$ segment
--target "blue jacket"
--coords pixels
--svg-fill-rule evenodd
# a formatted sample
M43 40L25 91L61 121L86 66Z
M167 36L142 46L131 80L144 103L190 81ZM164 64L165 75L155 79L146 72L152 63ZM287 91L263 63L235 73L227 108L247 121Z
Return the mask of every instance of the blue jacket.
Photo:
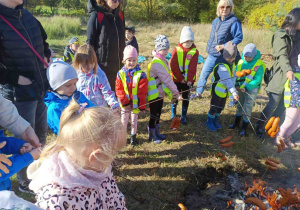
M213 21L209 41L208 41L206 49L207 53L216 57L220 56L222 54L215 50L215 46L223 44L224 46L228 41L232 41L233 43L237 45L242 42L243 38L242 26L241 25L240 21L237 17L233 15L229 15L222 21L220 17L218 17ZM216 38L216 31L217 33L217 41Z
M89 104L85 108L93 107L95 106L80 92L79 91L75 91L72 96L69 97L60 95L58 93L52 92L48 92L44 98L45 103L48 108L47 113L47 122L50 129L57 135L58 135L60 120L61 115L63 110L69 105L69 103L73 96L78 103L85 103Z
M26 142L22 140L11 137L0 137L0 143L4 141L6 141L6 145L2 148L0 149L0 153L2 153L8 155L14 154L12 156L8 158L12 162L12 166L5 166L8 168L9 172L7 175L1 169L0 172L2 175L0 178L0 191L5 190L11 190L11 182L10 177L12 176L19 171L33 162L33 158L31 154L30 153L26 153L22 155L20 153L20 149Z

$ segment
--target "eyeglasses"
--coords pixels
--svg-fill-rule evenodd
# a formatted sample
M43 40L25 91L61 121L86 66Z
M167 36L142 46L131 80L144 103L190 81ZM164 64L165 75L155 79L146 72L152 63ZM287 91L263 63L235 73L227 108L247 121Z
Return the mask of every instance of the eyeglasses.
M223 11L226 7L226 9L230 9L232 7L230 6L225 6L227 7L223 6L220 6L220 7Z

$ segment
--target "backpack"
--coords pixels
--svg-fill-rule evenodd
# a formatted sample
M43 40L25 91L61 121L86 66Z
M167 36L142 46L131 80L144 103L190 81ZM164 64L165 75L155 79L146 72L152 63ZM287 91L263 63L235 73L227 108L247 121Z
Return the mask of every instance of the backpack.
M104 13L100 12L97 12L97 18L100 26L100 28L104 17ZM124 16L122 12L120 10L119 15L120 17L123 22L124 22Z

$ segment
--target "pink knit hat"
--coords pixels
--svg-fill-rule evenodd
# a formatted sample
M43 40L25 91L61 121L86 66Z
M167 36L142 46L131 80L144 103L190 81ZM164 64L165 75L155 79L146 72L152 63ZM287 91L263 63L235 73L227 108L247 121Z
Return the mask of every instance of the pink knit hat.
M130 45L129 45L125 47L123 54L124 54L123 57L123 61L126 61L126 59L131 58L138 58L138 54L136 48Z

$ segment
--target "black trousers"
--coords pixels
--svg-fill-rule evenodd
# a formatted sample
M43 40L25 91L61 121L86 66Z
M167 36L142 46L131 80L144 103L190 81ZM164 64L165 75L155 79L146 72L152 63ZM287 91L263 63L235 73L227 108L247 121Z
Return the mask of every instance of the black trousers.
M220 97L216 95L214 89L213 89L211 93L212 93L211 104L210 111L209 109L209 114L213 115L217 113L221 113L225 106L227 97L223 98Z
M175 83L179 92L185 91L182 93L181 94L182 96L184 100L183 99L182 105L183 107L187 107L189 106L189 102L190 90L189 91L190 87L188 86L186 85L188 84L179 83ZM177 104L178 104L178 101L174 102Z
M149 101L150 113L149 127L151 128L155 128L155 124L159 124L161 114L163 105L163 98L157 97L159 98Z

